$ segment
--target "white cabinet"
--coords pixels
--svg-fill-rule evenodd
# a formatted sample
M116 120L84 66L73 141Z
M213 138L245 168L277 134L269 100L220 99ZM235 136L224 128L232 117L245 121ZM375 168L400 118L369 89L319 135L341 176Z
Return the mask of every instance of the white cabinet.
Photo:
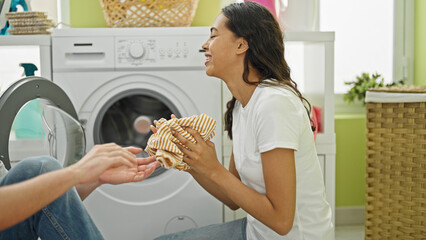
M1 61L5 66L4 61L17 60L24 62L28 62L30 58L32 61L33 51L38 55L38 59L34 62L40 68L38 73L37 71L35 76L40 76L47 79L51 79L51 40L50 35L2 35L0 38L0 56L5 57ZM0 65L0 73L11 71L8 69L4 69ZM24 70L18 67L18 63L14 63L19 70L20 74ZM21 50L24 51L31 51L31 53L21 54ZM13 54L13 58L9 55L6 54Z
M287 32L285 35L285 57L287 62L291 69L291 76L304 96L310 101L311 105L321 108L321 121L320 131L317 136L316 141L316 145L318 156L323 172L327 198L332 208L334 223L335 209L335 142L334 119L334 32ZM232 149L232 143L224 133L223 146L223 161L225 166L229 166L229 161ZM226 207L224 213L225 221L236 219L245 216L244 211L240 210L233 212ZM223 85L223 110L226 111L226 103L231 97L227 88Z

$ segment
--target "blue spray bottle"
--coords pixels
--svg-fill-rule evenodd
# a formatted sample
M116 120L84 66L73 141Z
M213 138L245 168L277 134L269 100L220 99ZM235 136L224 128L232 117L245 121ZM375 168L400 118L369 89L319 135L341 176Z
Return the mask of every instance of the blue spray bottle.
M9 12L15 12L19 9L16 7L21 6L23 10L24 11L30 11L31 9L29 2L29 0L11 0ZM8 35L8 33L7 31L10 27L10 25L7 20L5 27L1 26L0 27L0 28L3 27L0 31L0 35Z

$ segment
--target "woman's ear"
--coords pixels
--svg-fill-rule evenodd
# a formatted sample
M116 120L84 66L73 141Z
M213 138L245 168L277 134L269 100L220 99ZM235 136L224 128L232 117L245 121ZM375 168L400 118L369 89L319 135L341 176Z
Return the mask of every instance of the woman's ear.
M238 41L238 43L237 54L241 54L246 52L249 48L248 43L244 38L240 38Z

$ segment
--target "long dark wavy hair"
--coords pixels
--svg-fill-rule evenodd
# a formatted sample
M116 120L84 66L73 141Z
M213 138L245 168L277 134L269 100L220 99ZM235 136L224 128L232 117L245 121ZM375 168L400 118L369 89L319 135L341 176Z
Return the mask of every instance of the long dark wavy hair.
M248 43L249 47L244 60L244 66L243 79L246 83L254 85L265 84L277 86L289 86L304 104L306 110L309 118L311 110L311 106L307 99L305 99L297 88L297 84L290 78L290 69L284 57L284 49L283 34L277 21L267 8L255 2L246 2L242 3L234 3L222 9L222 12L227 19L226 27L238 37L243 37ZM228 133L229 138L232 139L232 114L236 100L234 96L227 104L227 109L225 113L225 129ZM250 65L258 71L261 76L258 82L249 82L248 78ZM315 129L311 121L312 128ZM269 79L272 81L263 81Z

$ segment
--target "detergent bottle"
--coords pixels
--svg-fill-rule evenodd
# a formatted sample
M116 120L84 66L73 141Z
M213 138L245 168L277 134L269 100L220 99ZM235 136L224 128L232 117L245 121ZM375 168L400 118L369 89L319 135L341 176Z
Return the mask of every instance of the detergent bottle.
M31 11L31 7L29 3L29 0L11 0L9 12L17 12L18 8L18 6L21 6L24 12L25 11ZM8 33L7 31L10 27L9 23L7 21L6 24L0 31L0 35L8 35ZM3 27L1 26L0 26L0 28Z

